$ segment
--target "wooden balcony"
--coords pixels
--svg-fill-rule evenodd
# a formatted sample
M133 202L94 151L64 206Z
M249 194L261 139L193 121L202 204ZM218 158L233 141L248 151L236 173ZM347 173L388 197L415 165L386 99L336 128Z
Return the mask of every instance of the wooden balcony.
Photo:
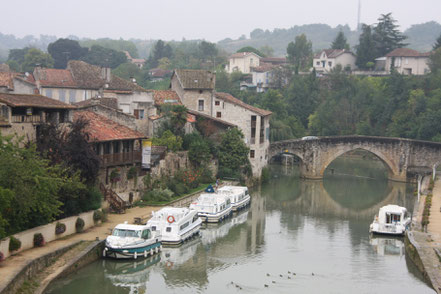
M131 152L119 153L111 154L99 155L99 156L101 160L102 167L105 167L121 165L137 163L140 163L142 159L141 151L133 151Z
M12 123L38 123L42 122L41 117L40 115L12 115Z

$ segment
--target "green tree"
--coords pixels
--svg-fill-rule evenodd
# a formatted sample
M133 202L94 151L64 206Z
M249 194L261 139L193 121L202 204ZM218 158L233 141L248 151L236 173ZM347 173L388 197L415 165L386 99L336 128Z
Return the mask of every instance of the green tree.
M309 69L312 59L312 42L308 41L305 34L301 34L295 38L295 42L289 42L287 49L287 55L288 60L294 67L296 72Z
M432 73L436 73L441 70L441 47L431 53L430 57L429 55L429 60L428 64L430 69Z
M174 152L182 149L182 138L179 136L174 135L170 130L165 130L160 138L153 138L153 145L158 146L167 146L168 149Z
M22 66L22 70L28 72L32 72L35 67L38 66L49 68L53 68L54 61L50 55L41 51L41 50L34 48L30 48L26 54L25 53L24 60Z
M78 60L82 58L88 51L88 49L81 47L78 41L67 39L60 38L56 42L48 44L48 51L54 60L54 67L60 69L66 68L68 60Z
M204 41L203 41L199 44L198 48L200 53L201 58L205 60L211 60L218 54L218 50L216 46L216 44Z
M350 47L344 34L342 31L340 31L334 40L331 45L331 49L344 49L349 50L350 48Z
M210 148L208 144L205 140L201 139L202 140L196 140L190 143L188 154L190 160L194 165L199 166L206 164L210 160L211 156L210 152Z
M266 57L262 52L255 48L250 46L245 46L247 47L243 47L236 51L237 53L246 52L252 52L260 56L261 57Z
M436 40L435 44L433 45L433 49L434 51L441 47L441 34Z
M231 128L223 134L219 148L218 157L220 170L228 170L230 174L238 171L244 171L250 168L250 163L248 158L249 150L245 143L243 139L244 137L243 133L237 128Z
M267 57L271 57L274 56L274 50L271 46L265 45L261 47L260 46L259 51Z
M160 59L165 57L171 60L173 56L173 52L172 47L161 40L158 40L155 45L147 61L146 60L146 65L148 69L155 68L158 66L159 62Z
M402 34L397 28L400 26L396 25L397 20L393 19L391 13L386 14L382 14L378 20L378 22L374 28L373 37L375 44L375 49L376 57L380 57L383 56L397 48L405 47L407 44L403 42L407 37Z
M128 80L132 77L137 79L136 80L140 83L143 79L143 75L141 71L138 66L132 63L124 63L112 70L113 74L122 78Z
M115 68L122 64L127 62L127 58L125 54L121 52L111 49L106 48L98 45L93 45L89 51L80 59L90 64L97 65L102 67L106 67Z

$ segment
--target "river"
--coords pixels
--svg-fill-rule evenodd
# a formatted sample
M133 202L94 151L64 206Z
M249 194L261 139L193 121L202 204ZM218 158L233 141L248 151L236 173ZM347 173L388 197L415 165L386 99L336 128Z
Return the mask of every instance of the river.
M269 183L252 190L252 202L250 208L219 225L205 225L200 236L178 248L164 248L161 254L144 260L128 261L99 260L85 267L69 277L57 281L46 293L181 293L387 293L434 293L411 262L406 257L402 238L371 237L368 232L369 225L381 206L392 203L407 207L412 212L414 200L412 185L387 181L385 169L379 161L342 157L333 162L327 170L323 181L300 180L297 167L273 166L272 177Z

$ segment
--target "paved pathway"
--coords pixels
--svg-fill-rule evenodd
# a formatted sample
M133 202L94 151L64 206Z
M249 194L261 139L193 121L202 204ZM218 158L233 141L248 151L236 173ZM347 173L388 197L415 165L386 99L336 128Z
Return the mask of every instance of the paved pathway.
M149 214L153 211L160 209L160 207L143 207L145 208L136 207L127 210L125 214L108 214L108 221L102 224L89 229L82 233L78 234L74 234L65 238L47 243L44 247L34 248L20 252L17 254L9 257L4 262L0 263L0 285L5 286L32 260L40 257L54 251L75 243L82 240L94 240L98 237L100 240L104 239L117 224L127 221L132 224L134 217L139 217L143 215ZM0 287L1 290L4 287Z

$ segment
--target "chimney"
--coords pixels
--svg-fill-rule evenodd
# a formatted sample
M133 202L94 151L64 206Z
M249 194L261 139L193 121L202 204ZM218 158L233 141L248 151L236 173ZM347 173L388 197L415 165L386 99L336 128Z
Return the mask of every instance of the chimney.
M107 67L102 67L101 70L101 74L102 80L103 78L106 82L110 82L111 78L111 69Z

